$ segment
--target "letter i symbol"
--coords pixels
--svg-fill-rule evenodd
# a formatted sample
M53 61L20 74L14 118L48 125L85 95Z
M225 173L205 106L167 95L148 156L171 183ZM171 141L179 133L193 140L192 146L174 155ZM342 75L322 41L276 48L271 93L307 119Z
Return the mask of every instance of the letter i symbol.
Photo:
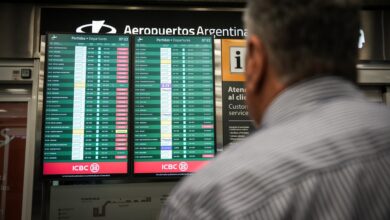
M236 69L242 69L241 62L241 58L240 53L241 55L240 51L236 51L236 55L238 56L235 57L236 61Z

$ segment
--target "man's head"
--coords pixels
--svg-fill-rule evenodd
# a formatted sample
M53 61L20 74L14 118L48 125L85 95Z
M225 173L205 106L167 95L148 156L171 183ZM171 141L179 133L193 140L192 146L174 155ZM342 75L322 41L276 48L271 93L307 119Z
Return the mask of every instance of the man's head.
M286 87L298 81L321 75L336 75L354 81L356 76L356 63L358 51L359 19L357 4L354 0L249 0L244 20L249 33L247 40L247 53L246 76L247 100L250 113L258 126L266 109L273 99Z

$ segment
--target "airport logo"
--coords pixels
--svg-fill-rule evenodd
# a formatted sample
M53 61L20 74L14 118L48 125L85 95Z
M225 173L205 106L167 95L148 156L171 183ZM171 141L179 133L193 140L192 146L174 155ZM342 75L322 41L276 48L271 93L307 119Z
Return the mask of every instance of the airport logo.
M79 27L76 29L76 33L87 33L84 31L88 28L89 28L92 30L89 32L94 33L100 33L102 30L102 33L110 34L114 34L117 33L117 30L112 26L105 24L105 20L93 20L92 23L83 25Z
M363 30L361 29L360 28L359 37L358 48L361 49L364 47L365 41L365 35Z

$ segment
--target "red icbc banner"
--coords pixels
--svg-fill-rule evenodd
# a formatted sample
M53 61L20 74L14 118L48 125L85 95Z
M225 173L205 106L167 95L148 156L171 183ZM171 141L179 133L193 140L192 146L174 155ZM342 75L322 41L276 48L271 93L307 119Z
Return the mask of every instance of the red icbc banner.
M174 161L172 162L135 162L134 165L134 173L138 174L147 173L175 173L194 172L199 170L200 169L210 161Z
M57 175L78 174L127 174L127 162L45 162L43 166L43 175Z

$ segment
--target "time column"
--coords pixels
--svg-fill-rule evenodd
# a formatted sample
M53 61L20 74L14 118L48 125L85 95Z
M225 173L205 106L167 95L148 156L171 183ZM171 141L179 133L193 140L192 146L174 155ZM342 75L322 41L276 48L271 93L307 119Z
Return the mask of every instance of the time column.
M173 156L175 159L198 160L207 160L215 155L214 146L214 92L213 67L212 46L210 38L192 38L190 42L177 44L173 51L172 85L173 113L173 138L174 142L173 149Z
M86 147L85 160L114 161L127 159L127 136L128 88L128 48L112 43L95 43L88 48L87 77L87 94L86 98L87 102L86 117Z
M101 138L109 138L101 134L101 120L100 120L102 116L100 112L103 104L109 104L102 102L102 94L103 90L102 85L102 77L105 73L102 69L103 60L108 58L102 55L102 51L103 43L91 43L88 45L87 60L87 71L86 100L85 127L85 160L95 160L102 159L100 154L101 150Z

